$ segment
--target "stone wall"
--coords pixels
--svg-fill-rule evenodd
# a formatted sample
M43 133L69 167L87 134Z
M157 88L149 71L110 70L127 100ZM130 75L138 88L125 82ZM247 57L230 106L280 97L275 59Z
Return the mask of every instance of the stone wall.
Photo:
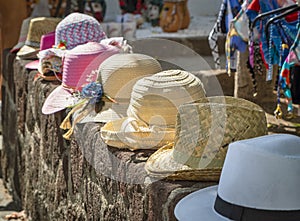
M62 138L63 131L59 129L59 125L65 115L64 111L48 116L41 113L42 104L49 93L57 86L60 82L46 82L40 79L35 79L36 71L28 71L23 66L29 61L15 60L15 55L5 52L4 82L2 86L3 94L3 149L1 153L1 165L5 183L20 206L26 210L32 220L132 220L175 220L173 213L174 207L181 198L192 191L215 184L206 182L198 182L154 180L147 176L144 170L144 164L148 157L154 151L133 151L119 150L105 145L99 135L100 125L95 123L77 124L74 135L71 141L67 141ZM211 78L227 84L223 87L225 94L232 94L233 79L224 74L202 73L202 71L196 74L210 87ZM211 94L216 93L211 89Z

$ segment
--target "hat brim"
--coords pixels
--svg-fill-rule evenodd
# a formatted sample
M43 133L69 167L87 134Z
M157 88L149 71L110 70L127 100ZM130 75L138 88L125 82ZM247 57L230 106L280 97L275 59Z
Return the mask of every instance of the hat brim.
M27 45L25 45L17 52L17 56L22 59L37 59L37 53L39 52L39 48L32 47Z
M12 53L18 52L25 44L25 42L19 42L9 51Z
M25 65L25 68L33 70L37 70L39 65L39 60L35 60L31 62L30 62Z
M44 103L42 109L42 113L47 115L48 114L52 114L60 111L68 107L73 106L76 102L76 98L72 96L71 92L66 89L62 86L60 85L49 94Z
M177 204L175 208L174 213L176 217L179 221L196 221L200 220L207 221L231 221L231 220L218 214L214 209L214 205L217 194L217 190L218 186L212 186L194 192L181 199Z
M107 122L101 129L101 136L105 143L111 146L123 149L129 149L133 150L142 149L157 149L173 141L175 136L175 129L170 128L168 129L161 129L159 130L155 129L151 129L147 127L140 127L133 130L132 122L139 122L132 118L127 117L118 120ZM140 125L140 123L136 123Z
M215 168L206 168L200 169L196 168L192 168L186 165L176 162L173 157L173 150L174 144L169 144L164 146L151 155L147 161L145 165L145 169L150 176L157 178L161 178L161 179L165 178L173 180L179 180L202 181L217 181L219 180L222 168L219 167Z
M84 119L79 122L82 123L95 122L100 123L106 123L110 121L117 120L123 118L127 116L127 111L129 104L130 103L119 103L117 104L106 102L102 109L99 113L97 113L94 111L93 113L89 113Z

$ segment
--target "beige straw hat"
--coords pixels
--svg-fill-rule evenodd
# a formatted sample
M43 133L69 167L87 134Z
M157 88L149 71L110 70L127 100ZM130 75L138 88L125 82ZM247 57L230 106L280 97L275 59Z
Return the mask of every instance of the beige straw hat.
M156 149L174 140L176 117L178 108L181 104L194 101L205 97L205 92L202 84L200 80L192 74L188 72L180 70L168 70L157 73L151 76L142 78L141 80L137 81L133 88L130 103L127 112L128 117L115 121L109 122L101 128L101 136L108 145L120 148L139 149Z
M177 180L196 180L203 181L207 180L218 181L229 143L236 141L261 136L267 134L267 126L265 113L261 107L249 101L239 98L218 96L200 100L194 103L187 104L180 106L177 117L176 132L174 143L163 147L150 156L146 163L145 168L149 175L159 178L166 178Z
M134 85L138 80L142 78L156 73L162 71L161 66L157 60L147 55L134 53L129 54L127 53L119 53L121 54L116 54L108 58L100 65L98 70L97 81L101 83L103 88L103 92L118 102L116 104L111 102L106 102L102 109L99 113L95 113L95 111L90 112L89 115L84 118L80 123L93 122L107 122L112 120L116 120L121 118L127 116L126 112L129 105L132 89Z
M40 48L40 44L41 38L42 36L51 32L55 31L57 25L61 20L60 18L46 17L39 17L37 18L32 18L30 21L27 37L25 43L25 45L18 51L17 56L18 56L22 59L37 59L37 53L39 52Z

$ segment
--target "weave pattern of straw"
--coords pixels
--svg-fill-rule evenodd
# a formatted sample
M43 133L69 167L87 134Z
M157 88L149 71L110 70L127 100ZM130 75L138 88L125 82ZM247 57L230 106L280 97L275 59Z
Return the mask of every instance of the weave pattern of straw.
M174 148L166 147L154 153L149 159L146 164L146 169L150 175L157 177L162 177L167 176L172 179L201 180L214 180L218 172L220 174L222 166L224 162L229 143L239 140L247 139L267 134L267 126L265 114L261 107L249 101L238 98L218 96L200 100L194 103L181 105L177 117L176 132L174 144Z
M40 47L40 40L42 36L43 35L47 34L55 30L57 28L56 27L61 20L60 18L42 17L37 17L39 18L34 18L30 20L30 23L26 41L25 43L26 45L38 48Z
M130 104L127 113L129 117L133 117L142 121L150 125L154 125L166 127L175 127L176 119L178 108L181 104L194 101L205 97L205 91L201 81L192 74L188 72L180 70L167 70L148 77L146 77L138 81L133 88Z
M243 99L230 97L212 97L208 99L208 103L197 103L202 101L201 100L194 104L184 105L179 108L179 113L177 121L178 133L176 137L173 157L176 161L188 165L193 168L198 168L209 161L210 167L221 167L225 158L228 145L232 142L236 141L264 135L267 134L267 126L265 114L261 107L249 101ZM195 123L200 122L200 126ZM196 116L196 119L190 116Z

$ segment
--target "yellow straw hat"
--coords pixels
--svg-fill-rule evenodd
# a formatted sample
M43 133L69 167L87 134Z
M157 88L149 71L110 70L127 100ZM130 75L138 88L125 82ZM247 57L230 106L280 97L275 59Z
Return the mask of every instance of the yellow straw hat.
M140 149L156 149L174 140L177 110L180 105L187 102L191 102L205 97L205 92L201 81L191 73L180 70L166 70L137 81L133 88L130 103L127 112L128 117L115 121L108 122L106 125L101 128L101 136L108 145L114 146L119 148Z
M228 146L231 142L260 136L267 134L267 126L265 113L261 107L249 101L240 98L217 96L200 100L194 103L187 104L180 106L177 118L176 131L176 136L173 144L166 145L150 156L145 166L146 171L153 177L162 178L166 177L176 180L197 180L201 181L205 180L218 181L227 150Z
M127 116L126 112L129 104L132 90L133 87L136 82L143 77L151 75L161 71L161 66L157 60L150 56L142 54L134 53L126 54L128 53L120 53L112 56L105 60L99 67L98 72L97 81L102 85L104 93L108 95L118 102L116 103L108 102L107 101L98 114L94 111L90 112L80 123L93 122L108 122L112 120L116 120Z
M55 31L57 25L61 20L60 18L46 17L40 17L36 18L32 18L30 21L27 37L25 43L25 45L18 51L17 56L18 56L22 59L36 59L37 57L37 53L39 52L40 48L40 44L41 38L42 36L51 32Z

